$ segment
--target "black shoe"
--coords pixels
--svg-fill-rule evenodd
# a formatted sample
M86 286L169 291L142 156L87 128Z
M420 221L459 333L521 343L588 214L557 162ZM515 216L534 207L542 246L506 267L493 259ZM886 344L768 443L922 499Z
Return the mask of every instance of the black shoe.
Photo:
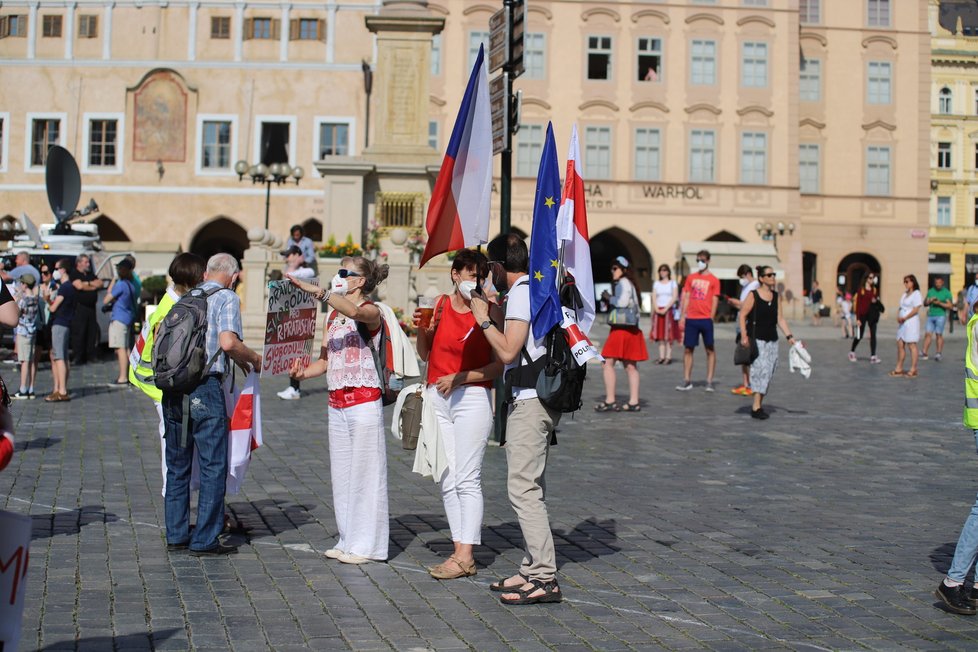
M978 608L978 588L972 587L966 596L966 600L974 607Z
M205 550L189 550L190 555L198 557L217 556L237 554L238 552L238 548L234 546L228 546L219 543L218 545L213 548Z
M956 587L949 587L942 581L934 593L935 597L942 601L948 610L954 613L962 615L976 615L976 608L970 601L970 594L967 594L964 586L960 585Z
M768 419L770 415L761 408L757 410L751 410L751 417L755 419L763 420Z
M179 551L188 549L189 542L185 542L183 543L167 543L166 547L167 551Z

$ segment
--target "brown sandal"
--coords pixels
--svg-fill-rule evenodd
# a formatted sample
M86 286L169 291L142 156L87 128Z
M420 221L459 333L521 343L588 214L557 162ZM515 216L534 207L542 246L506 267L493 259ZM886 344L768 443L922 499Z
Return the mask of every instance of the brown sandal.
M455 557L451 555L446 561L436 566L429 569L429 574L436 579L443 580L454 579L473 576L477 574L476 566L474 561L465 564Z

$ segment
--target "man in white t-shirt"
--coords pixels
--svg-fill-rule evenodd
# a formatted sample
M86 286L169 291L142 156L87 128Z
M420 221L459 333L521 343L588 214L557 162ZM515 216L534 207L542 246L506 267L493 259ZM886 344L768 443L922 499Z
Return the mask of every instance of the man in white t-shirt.
M739 311L748 295L759 287L759 281L754 278L753 272L750 266L746 264L741 264L737 270L737 274L741 288L739 299L728 297L728 303ZM732 389L731 393L744 396L752 396L752 391L750 388L750 365L742 365L742 373L743 381L741 386ZM738 324L736 335L736 341L740 342L740 333Z
M487 245L495 287L508 289L503 330L491 320L489 303L481 296L473 295L472 313L498 358L506 364L507 385L512 385L512 404L505 447L508 470L507 487L510 501L518 517L525 544L525 555L518 574L490 585L491 590L501 593L500 599L503 604L516 605L561 601L562 595L556 581L556 561L554 544L544 497L544 480L549 446L561 413L548 409L538 400L535 388L536 362L541 361L546 352L543 339L537 340L532 333L527 248L523 240L514 234L500 235ZM527 364L521 352L524 348L531 362Z

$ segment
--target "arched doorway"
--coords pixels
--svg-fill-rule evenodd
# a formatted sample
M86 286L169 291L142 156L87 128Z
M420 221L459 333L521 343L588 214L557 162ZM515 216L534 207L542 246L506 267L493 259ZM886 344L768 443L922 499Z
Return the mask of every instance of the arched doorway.
M596 292L600 294L599 284L611 285L611 264L617 256L623 256L627 258L635 272L639 292L651 292L653 280L652 276L653 262L650 252L634 235L619 228L615 227L591 236L590 245L592 268Z
M189 251L207 259L217 253L229 253L240 261L244 252L249 246L246 230L235 222L226 217L217 217L202 227L194 236L190 245Z
M110 216L102 214L92 222L98 227L99 235L102 241L122 242L126 242L130 241L130 237L126 233Z
M310 238L313 242L322 242L323 238L323 226L321 221L315 218L309 218L302 223L302 226L305 236Z
M860 288L867 273L872 272L878 276L881 288L883 282L880 264L874 256L863 252L857 252L845 256L838 264L836 284L843 292L855 293Z

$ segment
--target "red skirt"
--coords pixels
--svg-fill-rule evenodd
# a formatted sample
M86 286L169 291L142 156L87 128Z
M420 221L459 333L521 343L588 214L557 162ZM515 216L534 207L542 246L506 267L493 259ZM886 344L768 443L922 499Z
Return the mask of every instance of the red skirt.
M636 362L648 360L648 353L644 338L640 329L636 326L612 326L608 337L601 352L603 357L627 361Z
M654 341L666 341L679 342L681 334L678 323L673 317L673 313L671 309L664 315L652 314L652 327L649 334L649 338Z

